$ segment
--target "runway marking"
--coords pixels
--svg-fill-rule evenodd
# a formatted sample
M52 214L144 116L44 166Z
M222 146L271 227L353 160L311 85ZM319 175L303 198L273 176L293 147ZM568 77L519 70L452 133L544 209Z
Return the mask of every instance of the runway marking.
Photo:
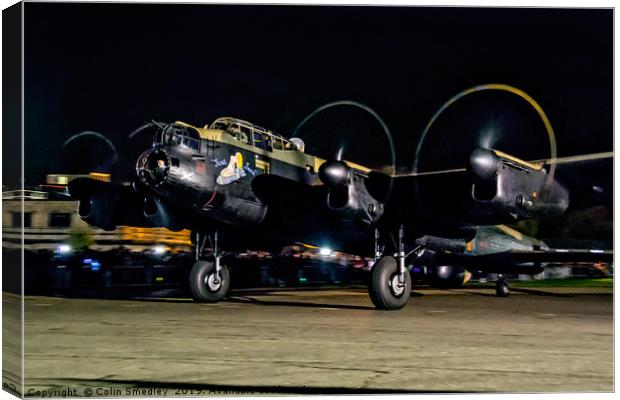
M141 304L124 304L121 306L126 307L142 307L145 305Z
M443 313L447 313L447 311L445 310L428 310L427 312L428 314Z
M48 303L34 303L29 305L36 306L40 306L42 307L47 306L51 306L54 304Z

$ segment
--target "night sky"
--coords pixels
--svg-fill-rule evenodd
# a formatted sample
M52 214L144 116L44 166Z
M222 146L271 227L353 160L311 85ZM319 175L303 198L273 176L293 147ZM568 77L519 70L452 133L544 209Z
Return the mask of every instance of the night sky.
M519 9L289 6L254 6L25 3L25 93L26 185L41 184L48 171L62 143L71 135L88 129L103 133L120 145L133 129L152 119L163 121L183 120L201 126L219 116L236 116L256 123L288 136L306 115L325 102L348 99L367 104L383 117L396 141L398 165L410 165L418 135L437 108L448 98L469 86L496 81L516 86L533 96L546 111L557 133L559 156L612 150L613 50L613 15L611 10ZM304 137L310 150L327 141L339 141L317 127ZM346 131L347 118L361 120L370 127L378 125L361 112L349 110L338 114ZM363 148L376 150L377 133L368 133L372 137Z

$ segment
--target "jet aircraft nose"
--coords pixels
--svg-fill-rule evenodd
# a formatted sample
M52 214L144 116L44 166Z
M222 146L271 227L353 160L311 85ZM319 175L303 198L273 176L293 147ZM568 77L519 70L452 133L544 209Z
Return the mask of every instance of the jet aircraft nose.
M155 187L161 184L168 174L170 165L169 158L164 150L160 148L156 148L154 149L150 149L144 152L138 159L136 166L136 171L139 178L144 184Z

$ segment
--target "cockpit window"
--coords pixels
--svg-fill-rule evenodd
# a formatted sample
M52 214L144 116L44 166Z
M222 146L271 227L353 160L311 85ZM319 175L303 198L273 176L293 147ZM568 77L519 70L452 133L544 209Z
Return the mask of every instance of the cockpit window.
M250 131L246 127L242 126L237 123L232 123L225 126L225 131L231 135L237 140L245 144L249 144Z
M219 121L215 121L210 127L210 129L227 130L230 124L228 123L223 122Z
M201 144L200 136L196 130L191 128L182 127L176 126L171 126L163 132L165 143L176 146L188 148L197 152L200 152L200 142Z
M279 150L280 151L295 151L304 152L303 142L299 143L292 139L287 139L255 124L250 123L245 121L227 117L223 117L214 121L208 128L220 130L224 131L238 141L254 147L269 151Z
M283 148L283 144L282 139L278 137L274 137L273 140L273 148L277 150L282 150Z
M254 131L253 142L254 140L254 146L261 149L269 151L272 151L272 142L271 135L265 134L259 133L261 132Z

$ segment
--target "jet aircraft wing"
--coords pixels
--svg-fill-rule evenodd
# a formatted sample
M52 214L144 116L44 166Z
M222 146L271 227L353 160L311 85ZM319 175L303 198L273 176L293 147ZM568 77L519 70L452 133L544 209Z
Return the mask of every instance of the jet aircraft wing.
M436 265L445 265L459 266L465 269L501 273L517 273L528 274L540 272L542 269L540 263L601 262L609 263L613 262L613 251L609 250L563 249L542 249L540 250L514 250L482 255L467 255L450 253L444 252L437 255L434 261Z

